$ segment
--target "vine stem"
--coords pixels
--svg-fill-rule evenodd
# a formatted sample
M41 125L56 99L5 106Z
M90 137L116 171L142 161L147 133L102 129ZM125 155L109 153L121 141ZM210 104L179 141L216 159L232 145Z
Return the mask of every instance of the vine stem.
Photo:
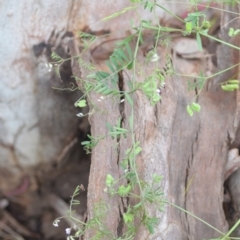
M138 47L139 45L142 32L142 23L140 23L139 31L138 32L138 36L134 53L133 60L133 70L132 85L133 90L135 87L136 69L136 62L138 50ZM133 148L134 153L132 162L134 171L136 176L137 181L139 186L141 196L143 196L143 191L141 186L140 181L136 168L136 158L135 149L136 151L134 133L133 124L131 124L130 124L132 140ZM134 122L134 104L131 104L131 118L132 123Z
M162 200L164 201L162 202L170 205L184 212L198 220L208 226L213 229L220 234L224 236L225 234L223 233L219 230L205 221L198 217L192 213L178 206L173 203L170 202L166 200Z

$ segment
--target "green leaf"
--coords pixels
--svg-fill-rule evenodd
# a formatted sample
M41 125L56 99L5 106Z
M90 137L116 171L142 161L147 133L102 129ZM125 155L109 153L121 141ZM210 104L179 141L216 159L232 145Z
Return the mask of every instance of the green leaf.
M91 143L90 141L85 141L81 142L81 145L87 145Z
M133 206L133 207L135 210L141 207L143 203L141 202L139 202L139 203Z
M129 42L126 42L125 46L130 59L133 57L133 53L131 47L130 48Z
M162 180L162 176L158 175L154 173L153 176L153 182L158 183Z
M139 146L135 148L135 155L137 155L142 151L141 146L140 148Z
M119 67L117 62L115 58L110 56L110 59L115 68L118 69Z
M115 130L119 131L117 132L127 133L128 131L128 130L123 128L117 127L115 127Z
M212 24L208 21L203 21L202 24L201 28L204 30L208 30L207 31L210 29L211 25Z
M96 76L97 80L100 80L98 81L103 80L109 77L111 75L107 72L99 71L100 72L96 72Z
M110 187L114 184L114 178L109 174L107 174L106 180L106 184L109 188Z
M88 78L96 79L96 74L95 73L87 75L87 79Z
M127 155L132 151L132 148L128 148L125 152L126 156Z
M114 132L110 132L111 137L112 136L121 135L123 133L116 131L112 131Z
M196 19L198 17L204 16L206 15L202 12L200 12L196 11L196 12L189 13L188 16L193 17L193 19Z
M234 29L233 28L229 28L228 35L230 37L232 37L234 32Z
M125 213L124 212L123 217L125 223L132 222L133 222L134 218L134 215L129 213Z
M196 81L197 79L196 84L197 82L197 87L201 88L199 89L203 88L204 84L206 80L202 72L203 71L200 71L200 75L201 76L197 77Z
M201 108L202 107L198 104L193 102L191 105L191 109L196 112L199 112Z
M234 91L234 89L230 88L228 87L230 86L225 85L221 85L222 90L227 91Z
M240 33L240 29L236 29L236 31L234 28L230 27L228 33L228 34L230 37L238 35Z
M227 85L232 87L231 88L235 90L239 89L239 84L231 84Z
M108 90L108 86L100 85L101 87L100 88L97 86L99 89L95 89L96 93L101 93L101 95L104 91Z
M193 26L192 22L186 22L185 25L186 32L189 34L192 32Z
M196 17L194 17L189 14L188 13L188 17L187 17L183 20L186 22L194 22L196 19Z
M57 53L53 52L52 51L51 57L52 59L58 61L62 60L62 59Z
M129 185L128 184L126 188L125 186L121 185L118 189L118 194L122 197L124 197L128 195L131 189L131 186Z
M221 88L225 91L233 91L239 89L239 84L227 84L225 85L221 85Z
M239 84L239 80L228 80L227 82L231 84Z
M192 117L194 113L190 106L188 104L187 106L187 110L188 114Z
M133 105L133 101L129 94L126 92L124 92L125 97L128 102L132 107Z
M133 68L133 61L132 61L127 65L127 69L130 70Z
M142 27L145 28L151 28L152 26L151 22L150 21L142 20L141 23L142 23Z
M88 104L86 104L86 100L81 100L75 103L75 107L84 107Z
M240 33L240 29L238 29L234 31L234 36L238 35Z
M112 94L113 94L114 90L113 92L113 89L111 89L107 86L106 85L102 92L102 95L106 96Z
M117 52L120 57L126 61L128 61L128 59L126 55L122 49L117 49Z
M107 123L106 122L106 127L107 127L109 131L113 131L113 126L111 124Z
M151 234L155 233L154 232L154 227L158 224L159 220L157 218L153 217L152 218L148 217L144 220L144 224L148 229Z
M124 170L128 169L128 159L123 159L121 163L120 164L123 169Z
M160 102L161 96L159 94L155 93L156 94L153 94L151 101L151 105L155 105L159 100Z
M112 61L106 61L106 63L111 72L114 73L115 71L114 67L111 62Z
M101 83L97 83L97 85L95 85L94 89L96 92L104 87L105 87L105 85Z
M187 111L190 116L193 116L194 112L199 112L201 110L201 106L198 104L194 102L190 105L187 105Z
M203 50L202 45L202 41L199 33L197 31L196 36L196 38L198 46L199 51L202 51Z

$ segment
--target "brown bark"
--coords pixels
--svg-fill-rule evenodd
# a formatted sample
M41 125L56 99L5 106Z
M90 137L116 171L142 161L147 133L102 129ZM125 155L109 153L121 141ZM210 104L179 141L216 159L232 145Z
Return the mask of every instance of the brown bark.
M228 150L234 139L239 122L234 126L237 114L236 93L223 92L218 84L230 78L239 70L235 68L210 81L197 98L197 102L202 106L201 112L191 117L186 113L186 107L196 95L198 90L194 93L188 91L187 78L177 76L167 77L166 82L166 87L162 92L162 100L153 107L146 96L139 90L133 93L134 109L134 126L135 140L140 142L142 153L137 157L136 162L140 177L146 181L150 181L154 173L164 176L161 185L165 199L195 215L210 224L217 229L211 228L202 222L169 204L164 206L164 212L160 213L151 205L148 209L151 215L160 217L160 221L154 235L150 235L145 227L139 227L135 239L207 239L222 236L220 232L226 233L228 228L222 208L223 196L223 185L225 178ZM124 158L126 149L131 146L131 139L129 135L126 139L121 138L116 148L117 143L109 137L103 138L93 150L88 192L88 219L93 218L93 205L102 200L107 202L111 207L111 211L107 213L107 218L104 219L106 226L111 229L115 236L121 232L121 214L126 202L116 197L113 198L104 193L106 175L109 173L116 178L122 177L122 173L118 162ZM118 118L123 119L123 128L129 128L129 117L131 113L130 105L125 101L120 112L119 99L115 100L107 99L98 103L99 96L91 92L90 99L100 108L90 116L91 130L93 136L107 136L106 122L115 125ZM222 45L217 54L219 71L238 62L238 51ZM151 73L156 66L152 64L146 64L143 52L139 50L137 59L146 75ZM87 74L85 70L73 62L74 71L77 76L84 79ZM130 73L124 71L123 76L123 90L127 89ZM172 61L176 71L181 67L181 60L176 58ZM227 28L222 28L222 39L228 41ZM166 50L158 48L161 59L165 59ZM232 19L229 14L223 13L223 21L227 22ZM88 231L84 239L89 239L93 236L94 232ZM135 80L140 83L144 80L141 75L137 75ZM89 53L83 60L94 62ZM104 64L94 63L100 69L105 69ZM72 48L72 54L76 56L76 49ZM158 63L160 67L165 64L163 60Z

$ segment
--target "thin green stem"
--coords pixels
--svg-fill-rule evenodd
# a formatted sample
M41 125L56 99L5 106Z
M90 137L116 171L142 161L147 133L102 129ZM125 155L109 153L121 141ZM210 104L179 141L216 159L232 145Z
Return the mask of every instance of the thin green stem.
M135 147L136 143L135 141L134 126L131 126L132 129L130 129L131 131L132 140L134 155L133 154L134 158L129 160L132 161L133 169L135 173L139 187L141 196L143 196L143 192L140 181L138 173L136 167L136 160ZM138 32L138 36L134 53L133 60L134 58L133 65L133 71L132 84L133 90L135 87L136 71L136 67L137 55L140 41L142 33L142 24L141 22ZM132 117L131 121L134 122L134 107L132 103L131 108L131 113Z
M214 77L230 70L240 65L240 63L238 63L230 67L216 73L211 75L212 76L204 77L205 81L206 80L210 79ZM174 73L176 76L180 76L194 78L199 78L199 76L194 76L190 75L182 74L175 72Z
M221 240L227 240L229 237L233 232L240 224L240 218L235 224L229 231Z
M207 34L208 33L204 33L200 31L199 34L201 35L209 38L225 45L231 47L235 49L240 50L240 47L237 46L221 40L217 38Z
M176 14L173 13L161 5L160 5L156 3L154 4L172 16L182 22L184 22L184 20L176 15Z
M224 236L225 234L221 232L221 231L214 227L210 224L200 218L188 211L178 206L173 203L170 202L166 200L163 200L163 204L164 203L171 205L176 208L184 212L198 220L208 226L213 229L217 232Z

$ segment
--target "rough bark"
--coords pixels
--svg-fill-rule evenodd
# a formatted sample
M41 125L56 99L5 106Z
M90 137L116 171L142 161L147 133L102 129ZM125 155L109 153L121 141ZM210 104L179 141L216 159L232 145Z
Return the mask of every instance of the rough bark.
M236 93L223 92L218 84L230 78L239 70L235 68L210 81L197 98L197 102L202 106L201 112L190 118L186 112L186 107L198 93L199 88L195 93L188 91L187 78L175 76L166 79L166 87L162 93L162 100L153 107L141 91L137 91L133 94L134 104L134 130L136 141L140 141L142 151L137 160L137 167L141 178L149 181L154 173L162 175L163 179L161 186L165 197L171 204L165 206L163 213L156 212L153 206L148 211L160 218L160 222L154 235L150 235L144 227L139 228L135 239L206 239L220 237L221 233L226 233L228 227L222 207L223 197L223 185L226 175L227 156L230 145L234 141L238 123L235 126L237 113ZM119 155L113 150L112 139L106 138L95 147L93 151L88 196L88 220L92 217L93 204L102 198L113 206L113 210L106 221L107 226L116 234L121 222L121 211L123 207L120 199L112 198L103 192L106 174L110 173L115 177L122 175L119 165L119 160L123 159L126 150L131 142L131 139L120 139L118 151ZM90 117L93 137L106 133L105 122L114 123L118 117L122 118L124 127L128 127L128 118L130 114L130 106L125 102L123 108L123 113L119 112L119 105L106 100L99 105L103 110ZM225 69L238 61L238 53L234 50L222 45L217 54L219 70ZM139 51L137 60L142 63L144 73L151 73L155 66L145 64L143 52ZM217 229L211 228L192 216L172 206L171 203L183 208L210 224ZM84 78L88 73L81 71L81 67L74 63L76 76ZM123 72L123 89L127 89L130 74ZM177 59L173 59L175 70L181 70L183 63ZM222 28L222 38L228 41L227 30ZM232 17L224 12L222 20L228 22ZM89 55L84 60L94 62L93 56ZM84 239L90 239L93 233L88 232ZM93 95L91 96L96 104L99 96ZM137 76L136 81L143 82L142 76ZM158 53L164 58L164 49Z
M1 153L1 191L7 190L17 185L20 178L29 168L41 163L55 161L64 151L64 147L74 141L74 135L79 123L75 117L75 109L69 110L75 101L66 102L65 94L49 89L55 82L51 82L52 75L45 66L48 61L47 56L36 50L33 46L40 47L42 43L49 46L58 47L63 43L65 33L87 29L91 32L108 31L112 34L103 40L109 40L125 36L130 27L129 21L131 17L137 26L139 20L137 14L129 12L107 23L101 19L127 6L128 0L112 4L112 1L96 2L70 1L69 3L52 1L34 1L32 5L26 1L17 1L5 2L0 6L2 32L1 43L1 79L0 86L2 90L0 107L1 131L0 141ZM187 91L187 79L175 76L166 79L166 87L162 93L162 100L154 108L140 91L134 92L134 112L136 141L140 141L143 151L137 159L137 165L140 176L149 182L154 172L163 176L161 186L167 200L198 216L221 231L226 233L227 227L222 209L223 193L223 183L225 179L228 150L234 140L238 126L239 106L235 93L225 93L220 90L218 83L226 80L239 71L235 68L212 81L212 85L202 91L197 101L202 105L202 111L190 119L186 112L186 106L196 94ZM93 152L88 194L88 220L93 217L94 204L100 201L108 202L112 209L105 220L106 225L116 236L121 233L122 212L126 203L117 198L110 198L104 191L106 174L109 173L116 178L121 177L122 173L119 163L130 143L131 139L121 139L118 143L109 137L99 141ZM165 206L163 213L156 212L153 207L148 208L152 215L157 215L160 219L156 234L151 236L145 228L140 228L135 239L198 239L218 237L220 234L189 215L169 205ZM127 128L130 109L127 103L119 108L119 99L112 102L109 98L98 103L99 96L91 94L91 100L100 107L90 118L92 135L98 137L107 135L106 122L114 125L120 117L123 121L123 125ZM239 61L239 52L223 46L218 53L219 71ZM180 13L186 6L170 3L166 5L174 12ZM85 74L75 61L73 69L76 76L85 78ZM147 11L141 10L140 15L147 19L153 19L153 15ZM222 26L235 17L224 13ZM128 73L123 72L123 88L127 89ZM226 28L222 28L222 39L229 41ZM152 71L153 66L143 64L145 73ZM143 52L138 53L138 62L144 62ZM99 69L106 68L101 62L94 62ZM94 232L88 231L84 239L90 239ZM161 9L156 15L165 19L165 15ZM234 44L239 45L239 38L234 38ZM88 55L84 60L89 61L92 56ZM137 81L142 82L142 77L138 76ZM72 49L73 56L79 53ZM178 68L177 59L173 64ZM101 42L96 42L96 46Z
M240 189L239 185L240 173L239 167L240 165L239 151L240 141L239 142L240 136L239 120L240 112L240 95L238 90L236 96L236 107L233 126L235 131L233 132L230 146L229 159L228 163L230 163L228 168L233 175L227 174L226 176L228 178L225 184L230 196L230 202L226 203L230 205L230 211L227 211L227 216L230 228L238 221L240 213L240 203L239 199ZM239 63L240 59L239 50L230 50L226 48L221 48L223 54L219 60L219 63L226 67L232 66L228 63L230 62L234 65L237 64L237 66L230 72L229 76L224 77L230 77L235 79L239 79ZM237 46L240 46L240 37L236 36L230 39L227 33L230 27L237 29L240 23L239 19L236 19L234 14L224 14L222 20L222 24L225 26L222 35L223 39ZM239 5L234 5L236 6L227 7L227 10L232 11L236 13L240 12ZM234 237L240 237L240 230L239 225L238 227L231 236ZM234 21L230 20L234 19Z
M80 95L78 92L74 94L52 89L52 87L67 88L73 86L68 84L62 85L53 73L48 71L49 53L50 48L66 51L64 43L71 33L75 34L79 31L85 29L91 32L120 30L115 32L115 37L123 36L130 27L129 21L131 17L136 24L138 20L137 12L128 12L117 19L112 19L110 25L101 19L130 5L128 0L118 1L113 4L109 1L100 2L94 1L57 1L23 1L19 2L14 0L9 2L4 1L0 7L0 23L2 31L0 43L1 47L1 79L0 84L1 90L0 116L1 122L0 150L1 182L0 188L4 192L17 186L22 176L29 173L29 169L43 163L51 163L58 160L64 153L66 148L73 143L79 120L74 116L77 112L73 105ZM141 9L141 15L154 21L154 16L148 11ZM164 6L170 7L174 12L178 11L174 3L168 3ZM156 15L164 17L163 10L159 10ZM71 76L70 72L67 81Z

